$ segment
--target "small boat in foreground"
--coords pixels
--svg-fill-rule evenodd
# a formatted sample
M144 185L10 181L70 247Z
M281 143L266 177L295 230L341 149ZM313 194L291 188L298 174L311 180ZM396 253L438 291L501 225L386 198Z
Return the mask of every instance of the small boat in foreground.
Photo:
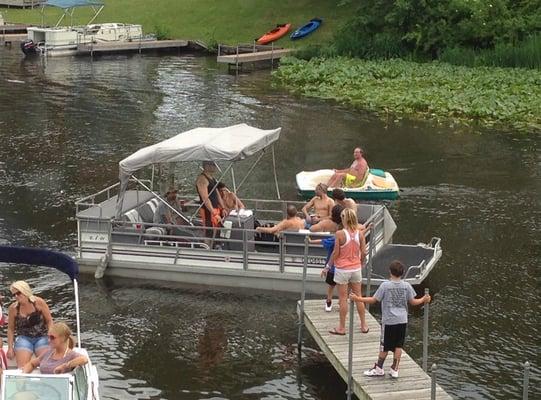
M388 172L378 169L370 169L369 174L365 182L362 186L354 188L342 187L347 197L357 200L393 200L399 198L399 188L393 176ZM315 187L320 183L327 183L335 171L331 169L322 169L314 171L305 171L299 172L296 176L296 182L300 195L304 198L312 198L315 194ZM333 188L329 188L328 193L331 194Z
M321 26L322 22L323 21L319 18L313 18L306 24L294 31L290 36L291 40L295 40L303 38L307 36L316 30Z
M73 350L88 357L88 363L68 373L56 374L40 374L39 368L30 373L23 373L17 368L14 360L8 360L2 357L7 364L2 374L0 399L4 400L15 399L32 399L65 400L77 399L84 400L99 400L99 379L97 369L92 363L87 351L81 345L78 286L77 282L79 271L77 262L67 255L49 250L0 245L0 266L4 267L8 264L19 264L52 267L66 274L73 283L75 300L77 345ZM7 344L0 352L7 352Z
M263 45L268 44L277 40L287 34L291 27L290 22L285 24L278 24L273 30L269 31L256 40L256 44Z

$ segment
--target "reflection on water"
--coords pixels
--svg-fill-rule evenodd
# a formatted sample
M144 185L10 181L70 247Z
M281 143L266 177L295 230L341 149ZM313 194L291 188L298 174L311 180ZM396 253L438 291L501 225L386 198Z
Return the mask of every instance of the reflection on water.
M460 398L506 399L520 397L523 360L533 362L530 398L539 396L539 295L540 203L541 194L539 136L526 137L507 132L471 132L471 128L439 126L411 121L381 121L370 115L325 102L294 97L272 87L266 71L234 78L208 58L165 56L114 56L97 59L75 58L25 60L16 49L1 48L0 59L0 243L15 243L71 250L74 246L73 200L116 182L118 161L137 149L196 126L222 126L244 122L263 128L283 127L282 136L277 146L278 176L283 198L295 199L294 176L297 171L347 165L353 146L364 146L370 165L392 171L403 190L400 200L387 204L398 224L395 243L416 243L440 236L445 254L426 283L434 297L431 315L430 363L437 362L440 367L439 381L449 392ZM296 356L295 296L201 287L149 285L145 282L114 280L99 283L86 276L81 285L83 340L99 366L104 399L339 399L346 386L309 338L303 348L303 363L299 365ZM0 271L4 283L24 277L50 302L54 316L74 320L71 292L63 280L45 270L43 276L23 268ZM242 191L243 196L274 197L270 157L266 157ZM421 313L412 313L407 348L416 360L421 358ZM197 166L185 165L175 170L184 193L191 192ZM246 172L249 162L240 164L239 176Z

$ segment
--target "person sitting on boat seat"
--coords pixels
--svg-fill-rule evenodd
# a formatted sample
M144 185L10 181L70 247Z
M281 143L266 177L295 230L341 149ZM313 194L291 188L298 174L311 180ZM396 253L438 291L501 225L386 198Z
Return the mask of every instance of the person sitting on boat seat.
M225 213L225 209L221 195L217 188L217 182L213 175L217 172L217 165L212 161L204 161L202 164L203 170L196 180L196 187L202 206L200 209L200 216L204 226L211 227L217 227L221 225L221 218L226 215Z
M306 221L305 227L309 228L313 225L320 223L319 221L330 220L332 207L334 206L334 201L328 197L327 192L327 185L320 183L315 187L315 195L307 204L303 206L302 211L305 217ZM313 209L315 213L311 215L309 211Z
M344 190L339 188L335 188L332 192L331 196L334 200L336 204L340 204L341 205L345 208L349 208L355 211L357 210L357 205L353 199L347 198L346 199Z
M85 365L88 361L87 357L73 350L75 343L71 330L64 322L57 322L52 325L48 331L49 345L49 350L25 364L23 368L23 373L30 373L39 365L41 374L56 374L67 373L79 366Z
M177 194L178 190L174 187L170 187L167 191L164 196L166 202L160 201L154 213L153 220L153 224L170 224L174 225L178 224L180 218L176 212L181 213L181 207L179 202L177 199Z
M223 182L218 182L217 186L217 190L218 190L222 198L224 204L225 210L225 215L227 216L233 210L245 209L245 207L241 200L237 196L237 195L229 190Z
M287 217L277 224L271 227L257 227L255 231L263 233L268 233L276 235L281 232L286 231L298 231L304 228L305 224L304 220L298 217L296 207L293 205L287 205Z
M333 174L327 183L328 187L344 187L353 188L362 186L365 182L368 176L369 167L363 156L365 152L359 147L354 148L354 160L349 168L338 170L335 169Z
M17 281L11 284L10 289L15 301L9 306L8 313L8 328L7 332L8 340L8 346L7 357L11 359L15 358L18 367L21 368L31 359L34 354L38 357L46 351L48 346L47 331L53 322L49 307L43 298L33 295L32 290L26 281Z

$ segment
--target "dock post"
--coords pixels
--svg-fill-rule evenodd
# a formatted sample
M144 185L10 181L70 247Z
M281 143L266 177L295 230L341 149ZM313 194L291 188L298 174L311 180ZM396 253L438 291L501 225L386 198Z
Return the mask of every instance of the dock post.
M523 400L528 400L529 382L530 363L527 360L524 364L524 369L523 388Z
M436 377L437 365L434 363L431 368L431 400L436 400Z
M371 227L369 230L370 234L369 247L369 255L367 269L367 279L366 292L366 296L370 296L371 294L371 276L372 272L373 254L374 256L373 247L375 246L374 241L373 239L375 235L373 233ZM369 312L370 306L367 302L365 306L366 311Z
M298 357L300 362L302 355L302 331L304 324L304 309L306 286L307 264L309 237L306 234L304 241L304 255L303 268L302 283L301 298L299 314L298 329L298 342L297 340L298 348Z
M353 392L353 347L354 323L355 302L348 299L349 305L349 329L348 352L348 368L347 391L347 400L351 400Z
M285 256L284 251L285 253L284 244L284 238L282 234L280 234L279 237L279 244L278 242L279 250L279 269L281 273L283 273L285 269L284 266L284 258Z
M423 324L423 348L422 363L422 367L425 372L428 372L427 366L428 358L428 343L429 321L429 303L424 303ZM429 288L425 288L425 295L429 295Z
M237 44L236 51L236 75L238 75L239 63L239 47Z
M246 272L248 269L248 259L247 240L247 233L245 229L242 231L243 243L243 268Z

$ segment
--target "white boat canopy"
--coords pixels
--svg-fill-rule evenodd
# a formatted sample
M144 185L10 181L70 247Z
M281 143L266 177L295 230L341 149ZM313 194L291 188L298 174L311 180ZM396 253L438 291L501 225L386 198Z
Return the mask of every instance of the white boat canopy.
M264 149L279 139L281 128L269 130L263 130L244 124L240 124L222 128L196 128L182 133L158 143L141 149L119 162L119 174L120 186L115 216L120 217L124 195L128 185L129 180L133 173L147 166L158 163L166 163L196 161L228 161L233 162L242 160L255 154Z

